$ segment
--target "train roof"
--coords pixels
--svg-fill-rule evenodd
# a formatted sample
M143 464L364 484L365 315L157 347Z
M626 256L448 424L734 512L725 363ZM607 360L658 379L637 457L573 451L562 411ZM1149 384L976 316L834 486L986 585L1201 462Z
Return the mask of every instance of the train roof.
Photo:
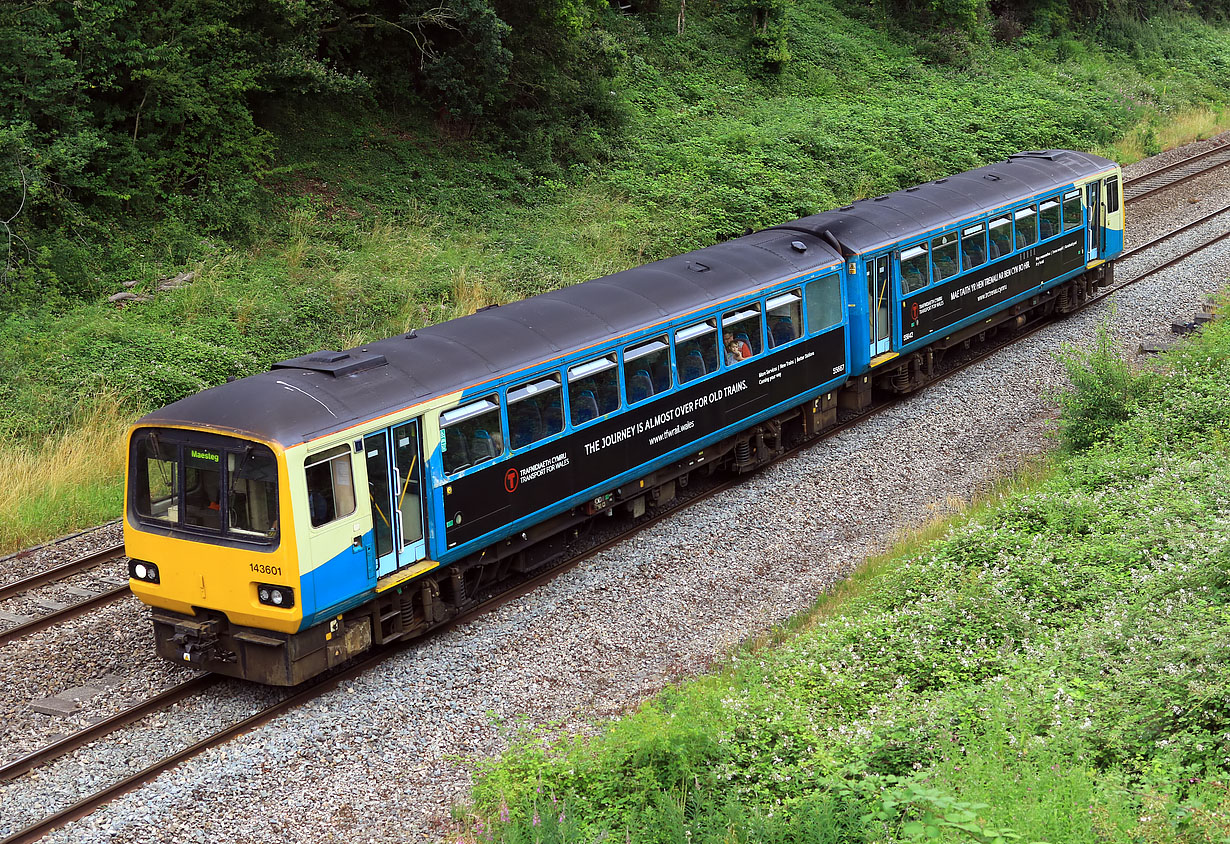
M1113 161L1088 153L1066 150L1046 150L1020 153L990 165L800 219L776 228L824 236L826 231L839 242L846 255L867 253L944 227L956 220L972 217L1028 197L1070 184L1078 179L1100 173L1117 166Z
M476 313L343 352L324 351L275 364L272 370L196 393L142 418L138 425L194 425L267 440L291 446L430 399L511 374L547 360L556 359L759 288L774 281L838 265L844 259L823 239L806 233L768 230Z

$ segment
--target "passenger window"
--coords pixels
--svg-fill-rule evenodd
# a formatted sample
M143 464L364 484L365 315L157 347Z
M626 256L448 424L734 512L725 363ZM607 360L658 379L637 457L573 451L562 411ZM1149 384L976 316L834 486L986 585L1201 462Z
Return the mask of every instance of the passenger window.
M806 284L807 325L809 332L814 333L831 327L840 323L843 318L839 277L835 273Z
M1059 201L1056 196L1043 201L1040 206L1039 213L1039 228L1040 238L1044 240L1061 232L1061 222Z
M616 362L613 354L569 368L568 376L568 395L571 424L575 427L584 425L599 417L618 409L620 404Z
M957 254L958 250L957 237L955 233L948 233L935 238L931 241L933 276L937 282L957 275L960 271Z
M925 288L929 282L928 255L927 243L911 247L903 252L901 256L901 270L903 294L909 294Z
M962 265L965 270L982 265L987 259L987 253L985 245L986 237L984 224L977 225L965 228L962 233L961 243Z
M1034 206L1029 206L1016 210L1014 214L1014 224L1016 247L1019 251L1037 242L1037 214Z
M1105 182L1107 213L1112 214L1119 210L1119 194L1118 177L1113 176L1106 179Z
M1081 200L1079 191L1073 191L1064 195L1062 206L1062 217L1064 230L1070 230L1080 227L1082 223Z
M991 220L989 224L989 258L994 259L1002 258L1013 253L1011 218L1008 214Z
M562 394L559 375L553 374L548 377L510 388L507 392L510 446L514 450L522 448L550 436L560 433L563 429Z
M453 409L441 414L440 421L443 436L441 444L444 470L447 474L503 456L504 448L498 396L494 394L484 398Z
M356 507L350 451L350 446L345 444L306 458L304 466L307 481L309 514L312 527L317 527L352 514Z
M667 338L664 334L648 342L625 348L623 369L625 393L629 404L634 404L671 389L669 346Z
M796 289L769 299L766 304L766 309L769 345L773 348L781 347L799 338L802 333L801 305L802 301L801 291Z
M763 349L759 303L754 303L747 307L736 311L727 312L723 317L723 347L726 364L730 366L759 354Z
M219 453L215 450L188 446L185 450L185 503L184 524L220 530L221 472Z
M715 320L710 320L675 331L675 343L676 365L680 384L698 379L717 370L718 366L717 332Z

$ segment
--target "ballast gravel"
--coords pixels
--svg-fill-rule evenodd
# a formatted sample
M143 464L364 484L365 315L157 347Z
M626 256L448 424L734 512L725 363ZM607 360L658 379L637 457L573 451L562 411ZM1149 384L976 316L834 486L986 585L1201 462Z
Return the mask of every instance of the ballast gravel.
M797 457L756 474L736 488L660 524L475 622L407 649L377 669L300 709L217 749L205 753L48 837L50 842L206 842L435 840L447 836L451 806L466 798L474 763L499 753L520 730L539 727L587 733L677 679L693 675L727 659L733 648L814 602L816 596L907 529L951 510L1046 449L1056 413L1052 395L1065 381L1055 355L1065 343L1087 344L1105 323L1131 354L1146 334L1165 335L1172 320L1190 318L1206 294L1224 288L1230 268L1230 245L1224 243L1117 295L1114 305L1075 315ZM228 683L218 694L180 708L0 788L0 836L62 805L259 704L273 692ZM1227 175L1197 181L1130 210L1131 241L1176 227L1230 200ZM1203 235L1185 235L1117 267L1120 282L1196 244ZM116 629L117 645L148 648L147 630ZM1154 160L1128 169L1155 169Z

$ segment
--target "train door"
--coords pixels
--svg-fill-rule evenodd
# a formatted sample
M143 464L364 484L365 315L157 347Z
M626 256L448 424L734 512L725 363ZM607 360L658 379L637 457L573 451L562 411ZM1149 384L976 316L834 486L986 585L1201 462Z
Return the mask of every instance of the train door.
M1104 200L1103 180L1098 180L1087 184L1086 189L1086 203L1088 215L1088 260L1092 262L1102 257L1106 250L1106 204Z
M402 425L368 435L364 440L377 565L377 578L421 560L426 554L423 528L422 463L418 419Z
M885 254L869 260L867 265L870 354L871 359L889 351L891 346L890 299L890 283L891 279L889 255Z

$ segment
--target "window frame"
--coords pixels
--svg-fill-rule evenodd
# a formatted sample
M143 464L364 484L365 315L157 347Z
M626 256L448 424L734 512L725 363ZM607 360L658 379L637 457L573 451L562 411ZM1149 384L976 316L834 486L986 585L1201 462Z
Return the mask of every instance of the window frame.
M669 379L668 387L660 391L654 381L653 372L647 370L653 392L647 396L634 402L628 392L628 366L632 362L665 352L668 368L673 364L672 344L669 333L640 339L631 344L622 346L619 353L620 369L619 385L622 395L623 407L633 407L670 392L674 385L673 378ZM662 348L649 348L660 344Z
M762 301L762 310L764 314L766 350L775 352L798 342L806 337L804 309L805 303L802 284L797 287L791 287L766 295ZM784 343L768 347L767 342L772 335L771 318L770 311L775 307L780 307L796 303L798 315L798 330L796 336ZM789 297L793 297L793 301L789 301Z
M308 499L308 523L311 530L317 531L327 529L340 520L353 516L358 510L358 496L356 488L354 471L353 450L350 442L337 444L307 455L303 462L303 470ZM334 514L332 518L318 525L312 523L311 500L312 486L307 477L308 470L321 465L331 464L335 459L346 455L349 467L351 482L352 508L349 512L341 513L336 509L336 477L333 467L329 467L329 476L334 505Z
M566 431L574 431L590 426L611 413L619 412L623 409L622 388L620 384L621 366L617 350L611 349L593 358L565 367L564 391L567 402L564 406L565 413ZM598 412L593 419L576 425L572 420L572 399L570 385L574 382L611 369L615 370L616 389L619 405L604 414L599 406ZM600 363L608 364L591 368ZM580 373L575 370L587 370ZM594 401L597 405L597 395Z
M1011 213L1015 247L1014 252L1018 252L1036 245L1040 244L1040 229L1038 215L1038 203L1035 201L1012 209ZM1033 238L1031 242L1022 246L1018 242L1018 220L1027 219L1033 216Z
M958 250L961 260L962 273L985 265L990 262L989 247L989 235L988 222L985 218L974 221L967 221L958 228ZM965 267L965 244L967 239L976 236L981 236L982 260Z
M1057 194L1040 198L1037 203L1038 220L1037 227L1038 238L1036 243L1040 243L1044 241L1057 236L1062 233L1063 229L1062 210L1062 194ZM1052 234L1048 237L1042 237L1041 224L1043 220L1044 208L1048 203L1052 203L1058 212L1058 225L1055 226Z
M495 410L500 427L501 447L496 454L481 461L473 461L463 467L450 471L444 470L445 477L450 478L458 477L480 467L486 466L500 460L508 454L508 437L504 428L506 424L504 408L500 392L496 391L440 413L438 422L441 443L445 443L447 429ZM495 407L486 407L476 410L472 409L485 403L493 404ZM441 454L442 470L444 455ZM455 418L446 419L449 415ZM466 447L468 452L469 446L467 442Z
M937 232L928 239L930 244L930 262L932 270L932 283L939 284L957 277L963 272L960 245L961 241L959 230ZM956 272L939 279L938 269L935 264L937 247L935 243L951 236L955 239L950 243L941 243L939 249L945 249L955 247L955 258Z
M733 304L729 310L721 310L719 321L723 337L728 324L735 324L750 321L754 314L757 319L760 350L756 351L749 342L748 347L752 349L752 354L733 364L728 364L725 359L725 345L720 346L720 355L724 369L740 365L754 358L759 357L766 352L764 310L759 299Z
M909 296L924 290L931 286L934 281L931 274L931 259L930 238L910 244L902 248L896 262L898 274L901 282L899 286L902 297ZM904 269L906 262L915 259L924 255L923 264L925 271L921 286L908 290L906 288L906 276Z
M504 412L508 429L507 445L509 454L517 454L541 444L556 437L564 435L568 431L566 401L562 384L562 376L559 370L552 369L521 380L504 388ZM558 391L561 413L561 427L559 431L548 433L524 445L514 447L512 440L512 409L514 405L532 398L539 390L530 391L530 388L545 382L551 382L553 386L545 388L547 390L554 389ZM527 394L514 397L514 393L525 389Z
M717 325L718 319L716 315L711 314L698 322L691 323L671 332L672 362L675 375L675 385L679 387L701 381L721 371L723 352L721 345L721 333ZM716 366L699 377L683 381L678 350L680 342L686 343L705 336L709 334L715 335L713 342L716 353ZM696 331L684 337L679 336L699 328L708 330Z
M813 336L830 331L846 324L847 320L845 304L843 293L844 289L841 283L841 275L839 270L835 269L811 279L804 283L804 317L807 336ZM831 279L833 281L837 295L837 309L838 319L834 322L824 326L811 326L811 312L807 296L808 292L812 287Z
M1063 224L1063 230L1065 232L1083 228L1084 224L1084 211L1083 192L1079 189L1074 189L1070 191L1066 191L1061 194L1061 220ZM1070 226L1065 212L1069 201L1074 199L1076 203L1077 217L1075 224Z

